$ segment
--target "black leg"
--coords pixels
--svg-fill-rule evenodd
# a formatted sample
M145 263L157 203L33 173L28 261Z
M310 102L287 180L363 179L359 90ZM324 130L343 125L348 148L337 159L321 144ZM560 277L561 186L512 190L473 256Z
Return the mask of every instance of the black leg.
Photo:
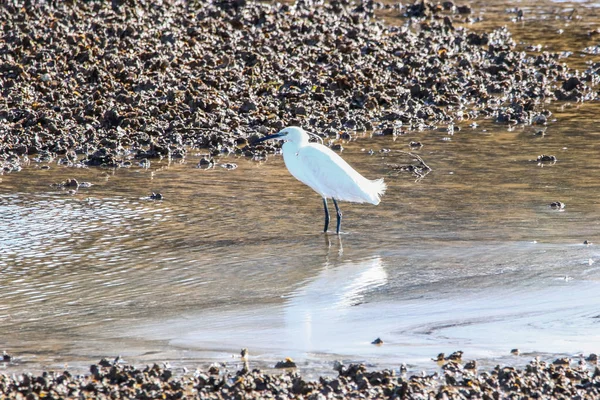
M323 198L324 209L325 213L325 219L324 230L325 234L327 232L330 220L330 217L328 209L327 202L326 198Z
M335 199L333 197L333 201L336 209L337 217L337 224L336 233L339 234L341 226L342 214Z

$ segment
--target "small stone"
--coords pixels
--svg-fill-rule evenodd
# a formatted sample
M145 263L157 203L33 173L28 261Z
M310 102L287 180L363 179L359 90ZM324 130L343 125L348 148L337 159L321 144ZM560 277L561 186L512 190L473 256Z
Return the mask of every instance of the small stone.
M447 360L457 361L461 361L462 357L462 356L464 352L459 350L459 351L454 352L449 356L448 356Z
M237 169L237 164L233 163L223 163L225 164L220 164L221 167L226 169L231 170Z
M295 114L298 115L307 115L307 111L305 107L304 106L300 106L295 109Z
M462 6L457 6L456 9L459 14L471 14L472 12L472 10L470 6L468 5L464 5Z
M442 4L443 9L447 11L452 10L455 8L455 4L451 1L444 1Z
M247 146L248 146L248 140L245 138L238 138L235 140L236 146L237 148L242 149Z
M111 367L112 365L112 364L108 359L104 358L99 362L99 364L100 366L105 367Z
M463 371L462 370L463 368L461 364L459 364L459 362L453 360L449 360L448 362L442 365L442 369L446 371L457 372Z
M333 370L340 372L341 372L344 367L343 363L342 363L336 359L333 363Z
M295 362L290 358L289 357L284 360L285 361L280 361L276 363L275 368L296 368L297 366Z
M547 123L547 118L545 115L541 114L536 116L532 119L532 124L537 125L546 125Z
M77 180L75 179L70 179L64 182L64 187L78 188L80 186Z
M209 169L214 167L215 163L214 159L210 158L202 157L196 166L196 168L205 169Z
M253 102L249 101L245 101L239 109L239 112L242 113L249 113L252 111L256 111L257 109L257 105Z
M537 161L540 162L556 162L557 160L556 156L552 155L541 155L537 157Z
M553 362L554 365L561 365L565 366L570 365L571 361L571 359L567 357L563 357L555 360Z
M562 89L566 91L571 91L574 89L581 87L583 84L579 78L576 77L572 77L563 83Z

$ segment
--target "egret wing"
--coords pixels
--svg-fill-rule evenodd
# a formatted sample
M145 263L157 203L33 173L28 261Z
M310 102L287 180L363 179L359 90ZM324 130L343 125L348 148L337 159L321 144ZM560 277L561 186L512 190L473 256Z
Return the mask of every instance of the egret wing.
M337 154L327 147L319 144L312 143L299 149L297 156L303 168L303 177L302 181L326 198L333 198L339 200L355 202L367 202L375 204L379 203L379 196L385 191L385 186L382 181L371 181L365 178Z

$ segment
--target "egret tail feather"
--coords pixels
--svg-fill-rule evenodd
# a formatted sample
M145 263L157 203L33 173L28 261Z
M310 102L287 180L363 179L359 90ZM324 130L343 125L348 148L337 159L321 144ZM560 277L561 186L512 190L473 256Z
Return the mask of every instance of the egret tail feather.
M386 192L387 186L385 183L383 178L378 179L369 181L371 186L369 192L371 198L371 202L373 205L377 205L380 203L381 197Z

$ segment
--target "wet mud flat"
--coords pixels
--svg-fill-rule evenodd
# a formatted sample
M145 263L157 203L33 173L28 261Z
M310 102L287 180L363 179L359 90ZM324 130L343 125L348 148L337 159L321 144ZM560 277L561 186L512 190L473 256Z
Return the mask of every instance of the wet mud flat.
M236 372L214 365L206 370L187 371L183 374L177 372L168 365L154 365L141 368L104 359L90 367L89 373L82 375L74 375L68 371L60 372L45 372L39 375L24 374L19 376L0 375L0 394L9 398L37 399L84 398L138 398L142 399L161 398L169 399L190 398L225 398L229 399L260 398L294 399L359 398L367 399L392 398L475 398L488 399L511 398L598 398L600 394L600 370L596 365L597 359L590 356L587 361L582 360L574 366L570 365L570 360L558 359L551 364L535 360L522 369L498 366L490 371L478 371L476 362L462 363L457 359L444 362L440 373L408 375L404 369L371 371L362 364L335 365L338 376L321 378L317 381L306 380L291 369L276 373L264 373L257 369L250 369L247 364Z
M452 130L484 117L502 124L547 124L552 114L547 107L553 100L579 102L597 99L598 64L589 62L586 69L577 71L568 67L565 52L549 52L537 45L518 45L507 28L483 30L480 22L484 20L474 7L449 1L442 4L426 3L330 2L262 3L239 0L207 2L33 2L12 0L3 3L0 14L3 24L0 57L0 91L4 100L0 112L0 152L3 173L19 170L24 159L65 165L123 167L154 158L183 158L190 149L203 148L213 156L233 153L263 159L271 146L250 146L253 139L291 125L300 125L325 137L348 139L361 132L393 136L445 126ZM393 16L394 25L375 16L381 13ZM515 11L513 17L523 19L523 13Z

